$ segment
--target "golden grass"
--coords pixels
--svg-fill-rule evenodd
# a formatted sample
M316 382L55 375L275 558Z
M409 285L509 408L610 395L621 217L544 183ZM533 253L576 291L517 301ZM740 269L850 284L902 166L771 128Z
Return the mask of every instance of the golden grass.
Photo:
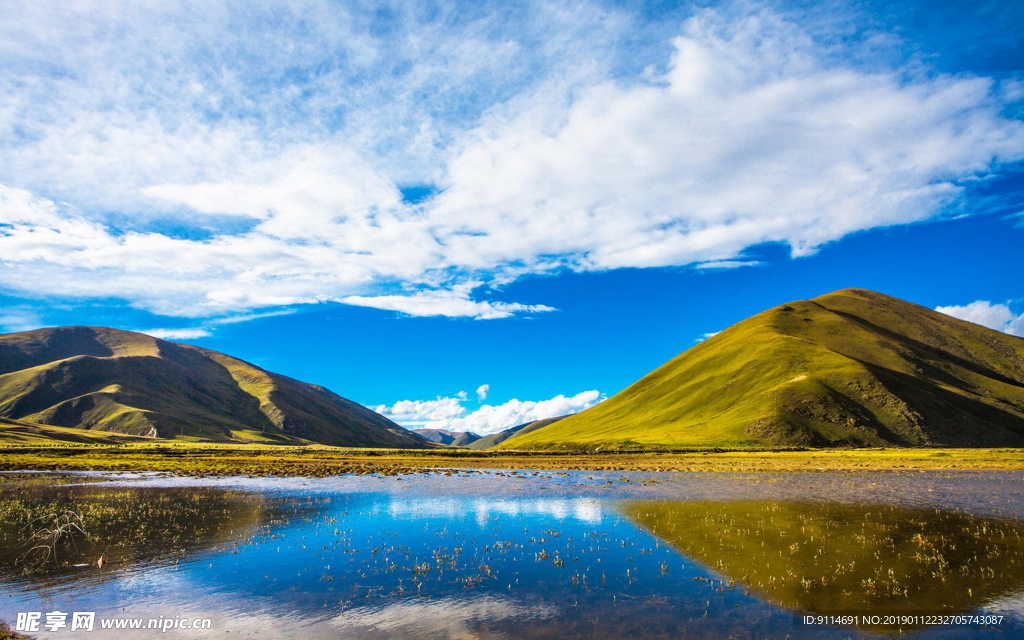
M741 472L746 473L811 471L899 471L912 472L934 470L1024 470L1024 449L865 449L778 451L718 451L582 454L494 452L426 450L349 449L320 446L291 447L177 442L172 444L91 445L7 446L0 448L0 470L66 470L157 471L183 475L236 475L324 477L329 475L379 473L390 474L443 471L454 468L493 469L535 469L694 472Z

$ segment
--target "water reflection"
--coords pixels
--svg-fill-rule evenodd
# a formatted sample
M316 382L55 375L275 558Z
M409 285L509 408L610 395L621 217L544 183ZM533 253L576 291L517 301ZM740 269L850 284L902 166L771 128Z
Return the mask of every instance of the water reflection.
M28 586L66 585L72 582L109 580L120 571L148 563L172 562L208 547L246 537L268 515L268 502L249 494L212 488L166 488L110 487L99 484L47 486L39 482L19 483L5 482L0 488L0 574L7 578L18 577Z
M509 597L492 595L471 597L449 597L436 600L417 599L400 601L382 606L363 607L338 615L331 623L339 632L347 636L354 635L362 638L385 637L426 637L467 638L478 637L480 629L500 627L515 623L525 624L531 621L538 621L549 626L551 620L558 616L560 610L552 605L536 604L531 606L520 603Z
M459 477L450 479L452 491L410 491L408 480L363 478L309 483L269 480L245 489L209 480L207 486L117 486L101 482L79 486L16 482L0 483L0 565L0 619L12 622L19 611L95 611L98 616L183 616L212 618L211 638L237 634L303 638L463 637L568 638L784 636L793 632L793 611L834 612L857 608L913 610L949 607L951 611L1017 602L1024 585L1021 522L931 510L751 501L664 501L664 486L641 489L659 500L622 501L638 492L607 496L606 479L574 475L574 494L541 491L510 494L500 484L468 490ZM16 533L30 515L61 505L80 509L93 539L75 553L89 563L101 552L111 561L106 567L63 568L24 577L10 558ZM815 637L860 637L870 633L836 628L816 631ZM551 486L541 479L517 482L516 487Z
M964 613L985 607L1024 589L1024 521L978 517L955 512L875 505L871 506L762 501L700 502L630 502L624 510L633 520L686 555L758 593L775 605L816 613L908 611Z
M533 500L496 498L492 499L479 498L471 500L459 500L447 498L421 499L394 500L389 507L390 515L395 518L446 517L463 517L468 511L472 512L477 523L483 525L491 519L501 516L523 517L534 516L549 516L560 520L568 518L591 524L599 524L602 519L602 510L600 502L596 499L582 498L568 499L546 498Z

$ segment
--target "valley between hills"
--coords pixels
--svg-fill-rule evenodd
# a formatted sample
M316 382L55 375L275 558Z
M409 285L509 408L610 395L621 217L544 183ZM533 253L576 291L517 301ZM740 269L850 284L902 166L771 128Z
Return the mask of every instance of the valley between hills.
M1004 334L872 291L849 289L775 307L741 322L687 350L611 398L579 414L528 423L491 436L427 430L419 435L329 390L269 372L231 356L138 333L100 327L64 327L0 335L0 469L147 470L177 473L323 476L344 473L400 473L461 468L687 471L767 471L889 469L1024 469L1024 339Z

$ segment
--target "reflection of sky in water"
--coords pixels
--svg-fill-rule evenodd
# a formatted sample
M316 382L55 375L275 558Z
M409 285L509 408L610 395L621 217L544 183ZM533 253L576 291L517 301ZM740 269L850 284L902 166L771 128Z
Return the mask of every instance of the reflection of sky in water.
M469 501L447 498L392 500L389 512L394 519L403 519L441 516L448 518L461 517L467 513L467 509L473 513L477 524L483 526L493 517L504 516L547 516L560 520L573 519L585 523L596 524L602 521L602 509L599 500L587 498L564 499L550 498L532 500L526 499L495 499L477 498Z
M142 483L196 486L223 485L264 493L272 500L294 499L260 523L235 532L230 540L154 566L114 567L115 577L103 582L70 581L61 588L21 589L5 577L0 617L12 623L18 611L96 611L98 616L185 616L213 618L211 637L237 633L276 637L507 637L784 636L793 631L792 612L771 606L746 589L685 556L623 515L619 500L626 497L686 499L718 492L724 500L779 489L783 492L799 489L805 500L825 500L838 486L851 484L851 474L769 483L749 477L706 477L705 485L682 473L676 481L641 486L642 476L618 473L557 476L547 473L525 481L489 475L447 478L354 478L317 480L189 480L150 477ZM976 511L991 512L994 505L1014 505L1021 478L971 476L980 486L968 487L964 478L899 476L897 489L866 488L885 480L875 473L861 480L861 494L903 496L964 496L959 508L970 510L970 493L986 496ZM997 607L1021 612L1024 596L1007 594ZM823 637L849 637L849 630L821 631ZM928 636L958 636L934 629Z

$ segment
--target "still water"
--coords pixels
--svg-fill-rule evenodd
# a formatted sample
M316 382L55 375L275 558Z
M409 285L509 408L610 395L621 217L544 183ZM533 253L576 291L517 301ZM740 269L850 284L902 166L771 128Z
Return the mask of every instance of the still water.
M19 613L76 612L94 612L97 622L90 633L62 628L32 632L37 637L124 637L126 632L100 629L102 618L210 619L210 630L132 631L130 637L356 637L360 638L783 637L1024 637L1024 475L1016 473L659 474L608 472L471 471L451 475L353 476L322 479L174 478L143 474L0 474L0 618L13 626ZM932 625L911 617L899 625L800 626L803 617L852 614L916 616L974 614L1003 616L997 627ZM54 539L54 516L67 510L88 536L67 527Z

